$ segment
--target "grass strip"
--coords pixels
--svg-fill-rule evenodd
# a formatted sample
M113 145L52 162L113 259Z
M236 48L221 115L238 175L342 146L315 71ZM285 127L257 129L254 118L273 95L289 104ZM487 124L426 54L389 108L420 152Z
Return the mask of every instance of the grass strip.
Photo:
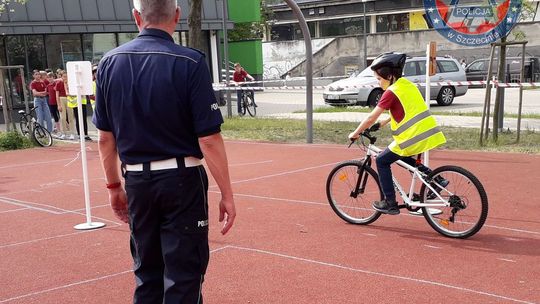
M228 118L222 126L222 134L226 139L289 143L306 143L306 124L305 120L285 119L255 118ZM447 139L447 143L441 149L456 150L489 151L540 154L540 133L524 129L521 133L520 143L516 143L516 133L499 133L499 139L497 143L488 141L484 147L478 144L479 130L471 128L441 127ZM337 122L313 121L313 142L323 144L348 144L347 136L359 125L353 122ZM379 132L377 146L387 146L392 140L388 126Z

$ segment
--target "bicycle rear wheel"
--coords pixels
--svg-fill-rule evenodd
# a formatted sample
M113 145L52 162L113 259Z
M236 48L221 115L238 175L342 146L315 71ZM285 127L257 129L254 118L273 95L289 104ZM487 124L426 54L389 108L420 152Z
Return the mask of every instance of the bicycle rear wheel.
M24 136L28 136L29 135L29 131L28 120L27 122L26 118L22 118L20 122L19 121L19 125L21 132Z
M378 219L381 214L372 208L373 201L380 200L384 197L378 179L378 175L373 169L369 167L362 169L362 161L346 161L337 165L330 173L327 179L326 187L327 197L330 205L335 213L346 222L354 224L369 224Z
M245 93L243 93L241 99L237 101L240 103L240 109L239 116L244 116L246 113L246 109L247 105L246 102Z
M487 195L480 181L470 172L458 166L445 166L435 169L430 175L428 179L433 180L438 176L442 177L450 183L444 188L438 186L433 182L430 184L439 194L444 199L449 201L450 205L446 207L435 207L443 213L437 214L432 214L423 208L423 215L432 228L444 236L455 238L467 238L478 232L482 227L486 220L488 212L488 200ZM421 202L434 203L441 200L424 183L420 190Z
M35 124L33 129L33 133L32 134L34 139L39 145L43 147L47 147L52 145L53 141L52 137L49 131L40 125L39 124Z
M255 103L254 103L252 95L249 93L245 93L244 98L245 102L244 104L247 109L248 112L251 117L255 117L256 115L256 110Z

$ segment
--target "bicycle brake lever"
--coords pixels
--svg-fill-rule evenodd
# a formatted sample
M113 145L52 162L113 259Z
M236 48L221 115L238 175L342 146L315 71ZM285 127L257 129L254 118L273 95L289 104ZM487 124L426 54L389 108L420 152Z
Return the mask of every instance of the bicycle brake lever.
M349 148L355 143L357 139L350 139L351 142L350 143L348 146L348 148Z

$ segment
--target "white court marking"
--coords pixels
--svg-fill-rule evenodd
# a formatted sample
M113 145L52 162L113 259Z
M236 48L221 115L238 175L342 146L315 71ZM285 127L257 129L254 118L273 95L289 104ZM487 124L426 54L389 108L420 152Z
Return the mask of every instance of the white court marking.
M246 163L243 163L229 164L229 167L248 166L253 165L265 164L267 163L271 163L274 161L272 160L265 160L267 161L262 161Z
M126 274L134 272L132 269L124 271L107 275L90 279L85 280L59 286L43 290L25 294L10 298L6 299L0 300L0 303L5 303L13 301L46 293L63 289L70 288L76 286L95 282L108 279ZM228 246L221 247L210 251L210 253L215 253L231 247L227 245Z
M23 167L30 166L34 166L44 164L48 164L58 162L63 162L67 161L72 160L72 158L68 158L66 159L62 159L46 161L36 162L27 163L17 164L5 166L0 167L0 169L6 169Z
M328 206L328 203L324 203L311 201L300 200L281 198L254 195L246 194L234 193L234 196L251 198L263 200L280 201L288 203L296 203L309 205ZM513 228L490 225L485 224L482 228L488 228L504 230L510 231L518 233L524 233L536 235L540 235L540 232ZM415 215L406 214L402 214L399 216L406 216L410 218L415 218L423 221L423 217L419 217ZM218 191L209 190L210 193L220 194L220 192Z
M408 281L412 282L440 287L462 291L499 299L506 300L518 303L533 304L535 303L527 301L504 296L482 291L467 288L438 282L436 282L410 277L379 272L355 268L347 266L319 261L285 254L252 248L230 245L229 248L252 252L294 260L329 267L361 273L389 278Z

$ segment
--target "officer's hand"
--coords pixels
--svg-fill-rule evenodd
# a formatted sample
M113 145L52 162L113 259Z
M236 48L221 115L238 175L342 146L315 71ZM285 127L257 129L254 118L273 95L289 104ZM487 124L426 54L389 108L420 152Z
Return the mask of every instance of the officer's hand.
M128 221L128 211L127 196L125 190L121 187L113 189L109 189L109 201L112 209L118 219L125 223L129 222Z
M232 198L228 199L222 198L219 205L220 216L219 217L219 222L221 222L225 219L225 222L221 231L222 235L224 235L229 231L233 224L236 216L234 201Z

